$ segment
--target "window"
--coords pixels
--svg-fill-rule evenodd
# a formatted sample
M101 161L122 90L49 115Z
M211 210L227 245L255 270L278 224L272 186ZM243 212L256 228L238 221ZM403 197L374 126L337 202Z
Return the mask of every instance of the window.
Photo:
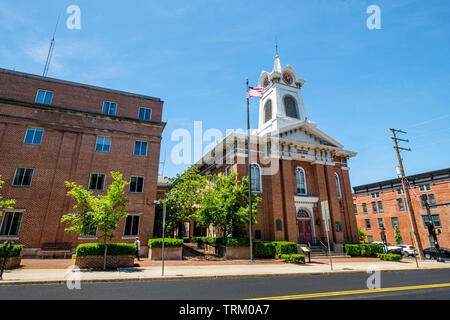
M286 95L284 98L284 103L286 116L289 117L299 119L298 113L296 100L291 96L290 95Z
M271 154L271 142L269 142L271 141L267 142L266 147L267 152L267 156L270 156Z
M4 215L2 225L0 231L0 236L13 237L18 235L20 224L22 217L22 213L20 212L6 212Z
M342 232L342 226L341 222L335 222L335 231L338 232Z
M419 186L419 190L422 192L426 191L430 191L431 189L430 184L425 184L427 185L423 185Z
M130 192L135 193L141 193L143 192L143 188L144 178L142 177L133 177L132 175L130 183Z
M392 217L391 220L393 229L395 229L395 226L399 226L399 222L397 217Z
M225 170L225 176L229 176L231 173L231 167L229 166L227 166Z
M89 186L89 190L93 190L102 191L104 187L105 175L103 174L91 174L90 179Z
M305 173L303 169L301 168L297 168L296 171L296 175L297 193L299 195L305 195L307 194L306 181Z
M366 203L362 203L363 212L364 214L368 214L367 206Z
M399 210L402 211L406 210L405 209L404 203L402 198L398 198L397 201Z
M40 145L41 143L42 138L43 134L43 129L39 128L27 128L27 131L24 139L24 143L27 144L31 144Z
M404 194L403 189L399 188L401 189L397 189L397 194L400 195Z
M375 192L377 193L371 193L371 195L372 199L376 199L379 198L379 192Z
M373 236L369 235L367 237L368 243L372 243L373 241Z
M354 214L357 215L358 213L357 209L357 205L356 204L352 205L354 206Z
M140 217L137 215L128 215L126 219L125 226L124 236L137 236L139 231L139 223Z
M139 108L139 114L138 116L140 120L151 120L151 115L152 109L148 108L144 108L143 107Z
M377 206L376 202L371 202L373 213L376 214L377 212Z
M264 123L272 119L272 102L273 101L269 100L265 103L264 110Z
M382 218L378 218L378 225L379 229L384 229L384 223Z
M255 239L259 239L257 240L261 239L261 230L255 230Z
M431 205L436 204L436 200L435 199L434 194L429 194L427 195L428 199L428 204ZM426 209L425 204L421 197L420 196L421 207L424 209Z
M116 113L116 103L105 101L103 104L102 113L111 115L115 115Z
M261 179L260 171L260 167L256 164L252 164L251 167L251 182L252 192L256 192L258 193L262 192Z
M53 93L49 91L42 90L38 90L37 93L35 100L36 103L45 104L50 105L52 101Z
M335 173L335 184L336 182L337 195L338 199L342 199L342 195L341 191L340 182L339 176Z
M147 142L137 141L135 141L134 155L142 156L146 156L147 154Z
M276 231L282 231L282 221L279 219L277 219L276 222Z
M30 186L34 169L24 168L17 168L15 174L15 176L13 182L13 186Z
M434 228L442 228L442 224L441 223L439 214L431 214L431 218ZM422 215L422 217L423 223L425 228L427 228L426 223L429 222L429 218L427 214L426 215Z
M384 211L382 203L382 201L377 201L378 207L378 211L379 213L383 213Z
M365 219L365 225L367 230L371 230L371 224L369 219Z
M109 152L110 150L111 141L111 137L97 136L96 149L94 150L101 152Z

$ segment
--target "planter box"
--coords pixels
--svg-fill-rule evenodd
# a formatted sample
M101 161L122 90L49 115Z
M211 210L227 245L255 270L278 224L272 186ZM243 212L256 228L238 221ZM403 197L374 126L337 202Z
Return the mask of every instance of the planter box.
M75 265L81 268L103 268L104 256L76 256ZM106 263L107 268L128 267L134 267L134 262L135 256L107 256Z
M226 247L225 258L228 259L249 259L250 257L250 247Z
M164 251L164 260L182 260L182 247L170 247L166 248L165 246ZM149 247L149 254L148 256L150 260L162 260L162 248L155 248Z
M16 268L20 267L21 261L21 257L19 254L19 256L7 258L6 260L5 269L9 269ZM4 260L3 256L1 259L0 257L0 268L3 264Z

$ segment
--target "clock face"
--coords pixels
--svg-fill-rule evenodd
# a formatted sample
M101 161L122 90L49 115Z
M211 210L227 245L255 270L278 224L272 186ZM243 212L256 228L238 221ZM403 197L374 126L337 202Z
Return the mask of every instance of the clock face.
M265 87L269 86L270 82L267 76L264 80L264 87Z
M285 83L290 84L292 84L293 80L292 76L288 73L284 73L283 75L283 79Z

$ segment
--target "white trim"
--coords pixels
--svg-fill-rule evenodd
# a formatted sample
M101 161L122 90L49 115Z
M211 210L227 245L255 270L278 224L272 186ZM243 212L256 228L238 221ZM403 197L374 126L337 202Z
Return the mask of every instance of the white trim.
M306 173L304 169L300 166L296 167L296 174L295 172L296 178L296 195L302 196L303 195L308 195L308 191L306 179ZM305 193L298 193L298 186L297 175L298 171L302 171L303 173L303 177L304 183Z
M253 166L257 166L258 167L259 175L259 183L260 189L258 190L254 190L256 191L251 190L252 193L262 193L262 189L263 189L262 185L262 181L261 166L260 168L259 164L255 163L251 163L250 167L250 171ZM253 188L253 183L252 185L252 190ZM252 176L253 178L253 175Z

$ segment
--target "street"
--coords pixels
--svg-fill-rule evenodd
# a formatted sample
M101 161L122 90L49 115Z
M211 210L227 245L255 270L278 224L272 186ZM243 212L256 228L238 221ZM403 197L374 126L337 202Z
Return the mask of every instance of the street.
M213 279L136 281L81 283L81 288L69 290L65 284L25 285L0 285L0 300L15 299L19 300L36 299L99 299L118 300L139 299L162 300L228 300L261 299L266 298L284 300L309 299L417 299L426 300L450 300L450 270L445 270L393 271L380 273L380 285L382 291L368 290L367 279L372 275L365 273L327 274L288 276L248 277ZM362 292L358 290L365 290L371 292Z

